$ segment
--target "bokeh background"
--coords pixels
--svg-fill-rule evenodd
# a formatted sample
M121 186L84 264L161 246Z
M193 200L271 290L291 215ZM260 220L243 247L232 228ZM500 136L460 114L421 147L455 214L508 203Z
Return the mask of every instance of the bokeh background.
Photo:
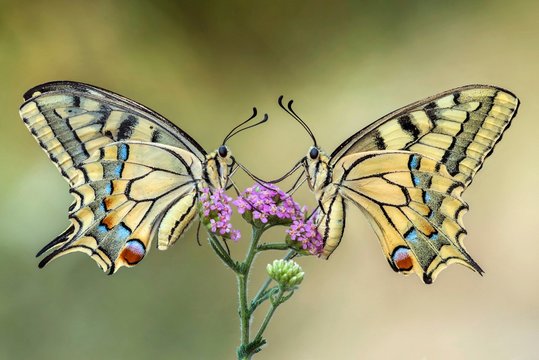
M0 0L0 197L0 359L232 359L239 339L234 278L205 245L196 245L194 228L168 252L154 251L138 266L107 277L83 254L66 256L40 271L34 253L67 226L66 210L71 201L66 184L25 128L17 113L25 90L46 81L67 79L91 83L121 93L163 113L208 149L215 149L232 126L250 115L252 105L271 115L270 123L237 136L230 143L237 158L256 174L267 179L281 175L305 153L311 142L303 130L276 106L276 98L282 94L295 99L296 108L317 135L319 143L330 152L345 138L389 111L440 91L471 83L495 84L512 90L523 100L519 115L464 197L472 209L464 218L468 229L467 248L486 272L483 278L458 265L443 271L435 284L426 287L415 276L403 277L389 269L373 232L358 209L350 211L344 240L329 262L307 257L299 260L307 274L300 291L279 310L267 333L269 344L257 358L263 359L535 359L539 334L539 286L537 278L539 239L537 228L539 189L538 159L539 5L533 1L359 1L259 2L256 6L246 1L41 1L9 2ZM253 288L262 280L265 264L281 254L274 253L259 259L252 284ZM297 201L313 206L312 197L304 189L297 193ZM241 188L252 184L242 173L234 179ZM231 246L234 254L241 255L246 241ZM284 229L271 233L275 239L281 239Z

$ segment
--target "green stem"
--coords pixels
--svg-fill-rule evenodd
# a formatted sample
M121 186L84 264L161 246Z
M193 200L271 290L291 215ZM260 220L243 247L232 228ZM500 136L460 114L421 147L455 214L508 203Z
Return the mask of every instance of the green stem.
M238 283L238 293L240 305L239 310L241 330L241 344L238 353L240 359L250 359L252 355L252 352L247 350L248 346L250 343L250 322L252 315L247 299L248 295L247 290L247 286L250 270L255 257L257 253L256 249L260 238L265 229L262 227L253 227L250 246L244 260L240 265L237 273Z
M242 343L238 350L238 358L242 360L249 360L256 352L260 351L261 347L267 342L262 337L263 333L267 327L276 309L280 304L288 299L292 295L293 291L286 297L284 297L285 291L280 287L275 297L271 299L271 291L267 291L272 279L269 277L267 278L251 302L250 307L246 309L247 301L247 292L246 285L248 277L238 274L240 301L240 315L242 327ZM267 312L262 324L252 342L250 342L249 331L250 320L257 307L269 297L271 305ZM249 252L244 263L242 265L251 264L256 254L257 247L255 246L261 234L255 234L253 230L253 237ZM293 249L283 258L287 260L291 259L296 253ZM250 265L246 271L247 276L249 271Z
M253 299L253 303L257 302L264 292L266 291L270 284L273 280L272 278L268 276L268 277L262 285Z
M271 305L255 337L255 339L262 339L262 335L269 323L274 313L278 306L282 303L281 301L283 297L284 293L283 289L279 289L278 294L277 292L276 298L271 300Z
M250 342L249 336L250 328L250 316L247 305L247 277L242 274L238 274L239 298L240 304L240 308L239 310L240 314L241 330L241 345L245 346Z
M209 241L210 245L214 251L223 262L229 267L237 273L238 271L238 267L237 265L228 254L224 249L217 238L210 233L209 234Z
M285 250L289 248L289 245L285 243L263 243L265 244L261 244L257 247L257 251L259 252L269 250Z

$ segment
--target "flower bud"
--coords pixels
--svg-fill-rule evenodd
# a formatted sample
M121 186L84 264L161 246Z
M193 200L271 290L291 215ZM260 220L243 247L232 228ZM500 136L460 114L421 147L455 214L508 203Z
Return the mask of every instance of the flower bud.
M275 260L272 264L268 264L266 269L270 277L278 283L279 283L279 286L285 290L290 290L297 286L302 282L304 275L302 269L297 263L292 260Z

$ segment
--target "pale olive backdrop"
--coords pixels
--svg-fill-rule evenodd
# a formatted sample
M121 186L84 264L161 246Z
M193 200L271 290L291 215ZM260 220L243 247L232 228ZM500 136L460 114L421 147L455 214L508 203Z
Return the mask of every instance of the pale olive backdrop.
M262 178L276 178L306 153L310 141L304 131L275 105L280 94L296 99L296 109L311 126L321 145L330 152L346 137L393 109L446 89L472 83L493 84L511 89L523 101L517 118L464 196L471 209L465 219L469 234L465 245L486 272L484 278L456 264L443 272L434 285L424 286L416 276L404 277L389 269L373 232L358 209L350 210L343 242L329 262L313 258L299 260L307 274L299 293L279 310L268 331L269 346L259 355L259 359L537 359L539 332L538 236L539 29L537 1L332 1L286 2L209 1L176 3L164 1L0 1L0 311L0 359L232 359L238 340L235 281L205 245L198 247L193 229L167 253L153 250L139 266L106 277L86 255L69 255L38 271L34 253L67 226L66 211L71 201L67 185L25 128L17 113L25 90L42 82L67 79L91 83L120 93L158 110L194 137L209 151L217 147L232 126L247 117L254 105L272 116L268 124L234 138L230 143L237 158ZM313 205L307 190L298 192L298 202ZM258 260L257 281L270 257ZM242 175L235 178L240 188L250 185L249 179ZM232 246L234 254L240 254L246 242ZM282 236L282 229L273 233L276 240Z

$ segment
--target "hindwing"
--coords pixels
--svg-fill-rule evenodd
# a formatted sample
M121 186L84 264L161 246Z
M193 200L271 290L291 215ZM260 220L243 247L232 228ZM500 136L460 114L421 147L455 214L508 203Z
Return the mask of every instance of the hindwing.
M79 166L82 176L74 179L71 192L76 199L70 209L69 217L71 224L67 230L41 250L39 255L51 249L55 249L41 261L40 268L50 261L69 252L79 251L89 254L103 270L112 274L123 266L132 266L142 260L148 250L153 237L157 236L159 249L165 249L177 240L196 215L197 183L202 177L202 163L190 152L163 144L130 141L112 143L100 148Z
M379 239L384 253L393 269L404 273L415 272L427 283L432 282L440 271L451 263L461 263L481 273L481 269L464 249L463 241L466 233L461 219L468 207L460 197L465 185L449 174L444 165L439 162L417 153L398 151L376 151L344 156L335 166L332 179L340 196L360 207L367 216ZM326 245L324 255L328 257L334 247Z

